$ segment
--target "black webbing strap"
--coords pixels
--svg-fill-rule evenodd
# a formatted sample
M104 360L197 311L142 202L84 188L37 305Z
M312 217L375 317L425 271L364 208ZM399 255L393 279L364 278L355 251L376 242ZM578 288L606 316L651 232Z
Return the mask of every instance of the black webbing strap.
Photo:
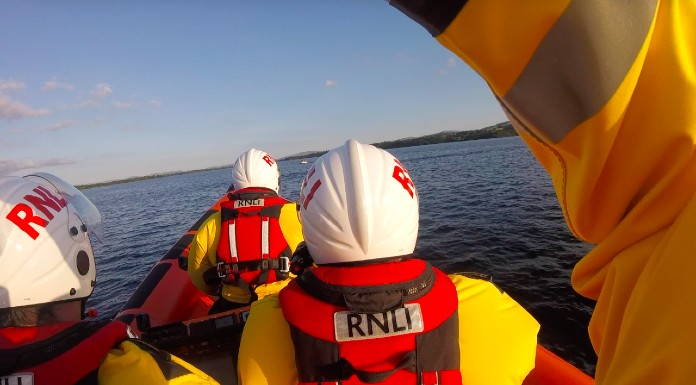
M280 257L278 258L270 258L232 263L225 263L221 262L217 264L217 272L220 277L247 271L260 271L265 272L271 270L275 270L284 273L289 272L289 258L285 257Z
M319 367L319 372L324 378L345 380L349 379L352 375L356 375L361 382L366 383L378 383L384 381L397 371L403 369L408 369L415 373L416 359L416 351L410 351L402 357L401 362L393 369L385 371L371 372L356 369L351 363L344 358L340 358L337 362Z
M86 321L79 322L65 329L51 337L34 343L14 348L0 349L0 375L7 375L21 369L33 367L53 359L64 353L78 344L83 340L92 335L111 321L107 320L98 322Z
M403 307L404 303L416 300L426 294L433 286L436 276L430 264L426 262L426 266L423 272L417 277L411 280L399 283L369 286L349 286L335 285L322 281L315 276L311 270L307 270L297 278L297 283L312 296L324 302L334 305L347 307L354 312L381 312Z

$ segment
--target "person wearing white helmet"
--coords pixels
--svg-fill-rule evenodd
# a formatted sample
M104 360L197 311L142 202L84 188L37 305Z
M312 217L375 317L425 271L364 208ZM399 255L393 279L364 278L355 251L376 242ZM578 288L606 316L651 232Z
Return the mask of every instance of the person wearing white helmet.
M59 178L47 173L39 173L23 177L0 177L0 384L62 384L185 383L218 384L215 380L177 357L161 355L156 349L130 338L125 323L114 321L83 321L86 300L92 293L96 280L95 258L89 237L101 222L101 216L95 206L73 186Z
M238 371L241 384L349 383L419 384L520 384L534 365L538 324L521 306L489 281L457 274L447 275L427 262L414 256L419 224L419 197L414 183L403 164L387 151L351 140L317 159L301 184L300 212L307 252L316 264L307 268L279 293L254 303L244 330L239 354Z
M220 211L213 214L202 224L192 241L188 256L188 272L193 282L201 291L219 298L210 309L210 315L248 305L252 301L271 292L276 292L288 282L290 257L303 238L297 214L297 204L279 196L280 182L280 171L277 163L272 156L261 150L251 148L238 157L232 168L232 185L228 194L229 200L222 203Z

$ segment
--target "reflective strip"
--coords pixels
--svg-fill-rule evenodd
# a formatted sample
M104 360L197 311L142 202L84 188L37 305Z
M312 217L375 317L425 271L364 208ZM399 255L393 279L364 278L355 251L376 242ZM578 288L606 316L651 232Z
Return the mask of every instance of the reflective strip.
M423 332L424 328L423 317L420 304L416 303L406 304L403 307L379 313L357 313L349 311L340 311L334 313L334 337L338 342L380 338Z
M269 217L262 217L261 236L261 258L269 258Z
M420 384L423 385L439 385L440 383L440 377L439 372L435 371L430 371L426 372L421 372L421 380Z
M8 376L0 376L0 385L34 385L34 380L33 373L15 373Z
M537 129L554 143L558 143L576 126L599 112L615 93L633 64L650 30L656 12L657 0L632 1L626 0L576 0L571 3L546 36L513 86L502 99L507 108L519 119Z
M230 221L228 228L228 234L230 253L231 262L236 263L238 260L238 252L236 242L236 226L235 221Z

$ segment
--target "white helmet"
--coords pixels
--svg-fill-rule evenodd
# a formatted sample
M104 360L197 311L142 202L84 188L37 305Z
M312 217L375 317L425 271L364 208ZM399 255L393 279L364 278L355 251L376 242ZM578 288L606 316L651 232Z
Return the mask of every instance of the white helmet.
M352 262L407 255L413 252L417 238L419 219L418 196L412 180L403 165L387 151L350 139L342 146L332 150L318 159L310 169L301 186L300 209L304 238L310 254L317 264Z
M268 153L252 148L240 155L233 166L232 177L232 185L235 190L250 187L264 187L273 190L277 193L279 192L280 175L280 171L276 162Z
M92 293L96 277L95 259L88 234L88 227L100 225L101 217L95 206L72 185L50 174L39 173L23 177L0 177L0 308L18 307L88 297Z

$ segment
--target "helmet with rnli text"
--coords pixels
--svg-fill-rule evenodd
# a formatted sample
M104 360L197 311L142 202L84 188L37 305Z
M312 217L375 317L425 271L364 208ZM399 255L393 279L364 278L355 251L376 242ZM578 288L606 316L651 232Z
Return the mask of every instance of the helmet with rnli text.
M86 298L92 293L96 277L95 259L87 228L101 224L101 216L95 206L73 186L57 177L44 172L22 177L0 177L0 308L11 308L52 302Z
M279 192L280 176L280 170L275 160L270 155L263 151L253 148L240 155L233 166L232 177L233 190L251 187L263 187L273 190L277 193Z
M342 146L332 150L318 159L310 169L301 185L300 210L304 238L310 254L317 264L346 263L408 255L414 251L417 238L419 219L418 195L412 180L404 166L390 152L350 139Z

